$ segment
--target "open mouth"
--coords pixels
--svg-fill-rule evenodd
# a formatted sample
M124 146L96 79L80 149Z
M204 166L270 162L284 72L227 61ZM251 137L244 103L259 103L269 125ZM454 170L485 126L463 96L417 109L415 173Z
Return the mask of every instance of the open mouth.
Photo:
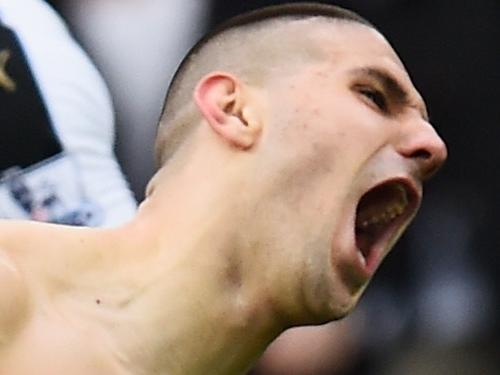
M405 181L400 180L396 181L387 181L371 189L362 196L359 202L356 210L355 231L356 246L362 255L366 263L369 267L381 255L376 255L382 252L396 240L415 213L419 203L418 193L415 188Z

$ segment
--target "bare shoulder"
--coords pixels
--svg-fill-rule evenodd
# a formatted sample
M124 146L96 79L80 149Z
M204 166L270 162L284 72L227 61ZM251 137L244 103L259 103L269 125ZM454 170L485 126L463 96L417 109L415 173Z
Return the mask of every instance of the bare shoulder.
M24 277L18 266L8 250L4 246L0 245L0 348L9 343L26 321L29 313L30 305L27 285Z
M42 224L27 221L19 220L10 220L0 219L0 245L5 251L9 252L9 244L14 244L18 243L22 244L25 240L29 240L36 228Z
M33 239L33 235L29 228L28 222L20 221L0 220L0 275L1 275L14 277L14 274L18 274L18 259L26 243ZM3 280L1 276L0 276L0 282ZM3 285L0 283L0 287Z
M43 224L19 220L0 220L0 253L2 253L4 259L8 259L10 263L23 263L23 259L30 250L32 243L38 243L42 246L40 232L43 231Z
M46 256L42 251L33 251L34 248L43 248L47 239L51 237L50 228L40 223L10 220L0 220L0 348L10 342L29 319L33 297L31 287L34 283L34 269L33 265L44 260Z
M45 296L48 290L53 291L53 282L58 283L69 280L77 274L72 265L78 263L75 259L82 258L82 254L91 250L88 244L88 237L92 237L94 230L83 228L77 228L60 225L22 221L0 220L0 348L13 339L20 329L28 323L35 306Z
M90 229L46 223L18 220L0 220L0 246L14 258L21 263L29 262L29 258L36 258L37 262L40 261L40 258L48 253L55 251L60 251L62 247L66 247L71 246L71 242L78 241L79 234Z

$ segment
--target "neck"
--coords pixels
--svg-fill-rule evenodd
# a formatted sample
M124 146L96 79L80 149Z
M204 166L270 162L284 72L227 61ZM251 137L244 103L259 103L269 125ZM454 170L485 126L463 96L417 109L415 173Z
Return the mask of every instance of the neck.
M280 332L283 327L277 318L264 283L254 277L262 272L262 263L255 254L259 252L241 245L237 233L243 222L234 203L227 197L239 190L235 181L222 181L212 174L208 183L197 186L196 196L186 198L186 191L193 191L185 181L189 181L189 170L182 176L176 176L176 186L166 184L150 198L143 203L135 220L123 229L125 235L120 238L139 238L138 257L145 257L148 253L150 261L144 262L144 279L141 283L141 294L136 298L134 312L137 327L133 329L136 340L124 350L133 363L140 363L152 373L181 374L232 374L243 373L253 361Z

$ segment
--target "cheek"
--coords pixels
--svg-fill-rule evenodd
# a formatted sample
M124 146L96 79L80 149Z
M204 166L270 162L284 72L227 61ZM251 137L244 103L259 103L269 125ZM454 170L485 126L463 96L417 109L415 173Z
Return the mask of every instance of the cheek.
M350 177L349 170L353 169L350 161L355 159L349 154L351 150L356 149L356 145L350 144L348 131L341 127L331 126L330 113L321 110L320 106L311 106L309 110L299 110L295 112L294 118L289 121L288 126L282 133L282 150L286 150L283 168L280 174L282 179L283 187L288 191L290 199L294 207L304 213L309 212L321 216L323 210L331 210L332 201L339 192L344 189L345 179Z
M386 144L390 136L390 129L378 115L373 113L369 109L349 98L345 98L326 110L314 109L316 116L312 117L309 123L310 134L305 133L304 137L309 143L309 150L312 160L319 165L326 169L332 169L337 183L341 183L354 178L367 161Z
M311 113L300 113L297 117L294 126L290 129L288 143L292 145L291 149L293 153L290 167L294 169L296 178L306 183L323 181L331 187L333 182L343 173L344 166L352 158L348 155L350 149L354 148L347 131L340 127L332 126L332 122L327 118L328 113L321 112L319 108L312 107Z

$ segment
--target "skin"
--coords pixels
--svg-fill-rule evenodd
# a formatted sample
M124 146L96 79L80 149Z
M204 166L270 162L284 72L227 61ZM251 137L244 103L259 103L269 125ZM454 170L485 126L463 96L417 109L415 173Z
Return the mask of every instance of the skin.
M153 190L130 223L115 229L74 228L37 223L7 222L0 223L0 373L25 374L228 374L243 373L274 338L288 326L336 320L351 311L378 264L364 266L353 243L353 215L359 197L376 183L395 176L412 180L418 187L446 158L445 146L423 115L421 99L391 47L376 31L361 25L343 24L317 26L318 40L328 57L288 75L274 77L265 87L253 87L227 72L213 72L201 79L192 96L204 118L189 140L155 178ZM352 86L368 79L353 74L353 69L370 65L394 74L408 92L409 103L395 102L390 115L381 112L370 98Z

